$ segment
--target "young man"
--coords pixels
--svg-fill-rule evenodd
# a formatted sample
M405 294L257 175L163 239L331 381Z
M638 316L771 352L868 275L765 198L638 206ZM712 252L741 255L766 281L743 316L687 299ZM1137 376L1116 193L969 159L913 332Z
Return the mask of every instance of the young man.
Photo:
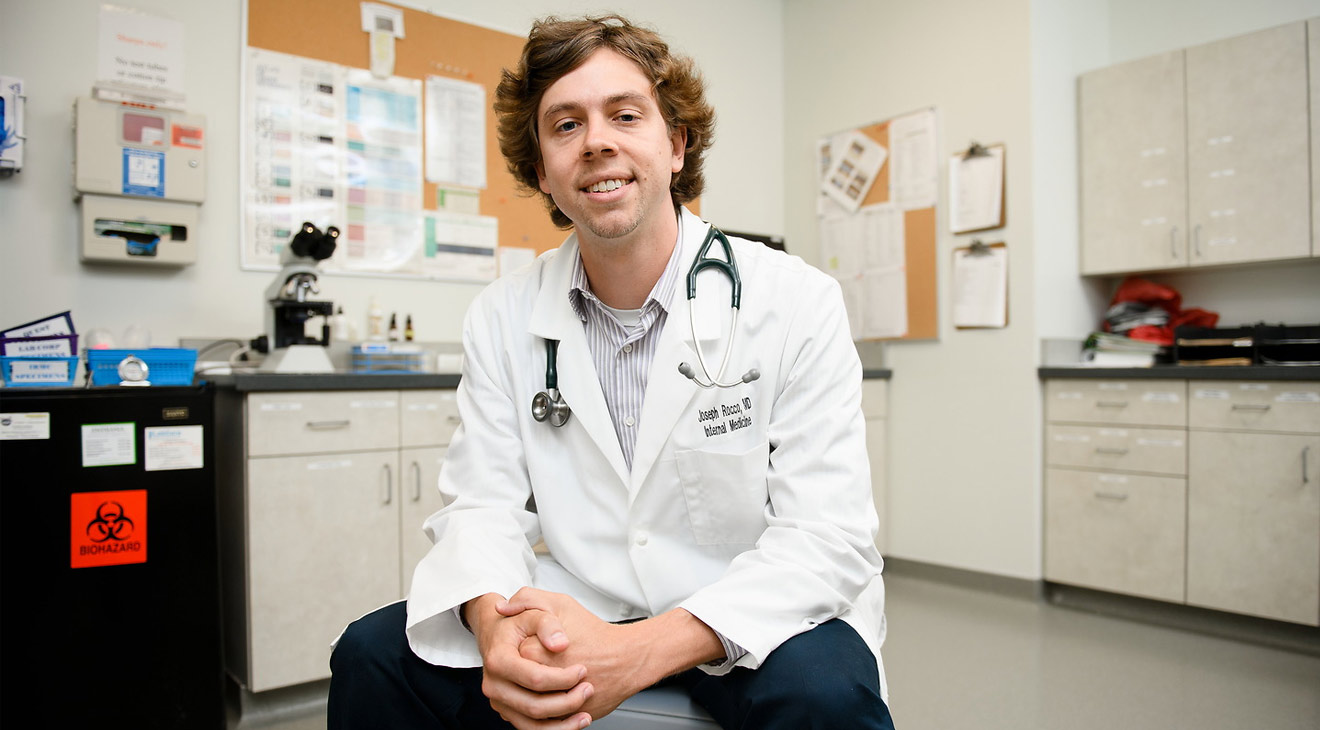
M554 220L575 232L560 248L493 284L471 305L465 325L466 363L458 394L463 426L453 439L439 482L447 505L424 524L435 545L415 571L411 597L353 623L335 647L330 707L330 727L580 729L662 678L681 683L725 728L891 728L879 656L884 634L883 594L860 400L860 369L837 284L799 260L736 238L728 252L709 227L681 206L702 192L702 157L710 142L714 119L698 74L653 33L612 17L536 23L516 71L507 71L497 91L501 149L516 177L543 196ZM706 257L733 264L727 277L705 267L681 280L703 250Z

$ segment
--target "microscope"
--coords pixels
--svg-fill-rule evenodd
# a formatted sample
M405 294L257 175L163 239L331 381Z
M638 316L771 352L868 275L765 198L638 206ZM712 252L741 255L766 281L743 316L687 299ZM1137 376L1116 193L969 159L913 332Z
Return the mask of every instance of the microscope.
M336 248L339 230L331 225L323 233L310 222L305 222L280 254L281 270L265 291L266 311L266 334L254 341L254 349L268 353L258 370L265 372L314 373L335 371L326 352L331 340L328 319L333 313L333 302L309 300L310 296L319 294L317 283L319 262L330 257ZM325 317L320 339L306 335L305 328L307 320L318 316ZM261 348L261 340L265 340L266 349Z

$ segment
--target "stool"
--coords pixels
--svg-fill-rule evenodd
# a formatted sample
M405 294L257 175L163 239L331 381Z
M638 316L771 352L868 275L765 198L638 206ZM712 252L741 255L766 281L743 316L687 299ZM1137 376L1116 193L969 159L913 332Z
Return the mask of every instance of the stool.
M624 701L615 711L591 725L592 730L719 730L719 725L679 687L652 687Z

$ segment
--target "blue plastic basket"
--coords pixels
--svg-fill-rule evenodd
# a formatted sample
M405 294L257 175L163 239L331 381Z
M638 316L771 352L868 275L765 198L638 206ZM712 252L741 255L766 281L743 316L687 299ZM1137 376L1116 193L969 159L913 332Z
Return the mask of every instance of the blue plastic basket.
M189 348L148 348L137 350L88 350L88 372L93 386L119 385L122 380L118 372L120 362L130 356L136 356L145 362L149 370L147 380L153 385L192 385L198 350Z
M7 387L47 387L72 385L77 373L79 358L75 357L0 357L0 372Z

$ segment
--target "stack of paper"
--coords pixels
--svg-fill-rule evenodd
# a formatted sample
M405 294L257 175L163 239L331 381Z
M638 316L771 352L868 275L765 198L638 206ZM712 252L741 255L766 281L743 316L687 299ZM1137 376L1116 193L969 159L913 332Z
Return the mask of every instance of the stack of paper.
M1101 332L1095 332L1088 337L1083 347L1083 359L1087 364L1097 367L1148 367L1154 365L1164 348L1157 343L1132 339L1124 336Z

